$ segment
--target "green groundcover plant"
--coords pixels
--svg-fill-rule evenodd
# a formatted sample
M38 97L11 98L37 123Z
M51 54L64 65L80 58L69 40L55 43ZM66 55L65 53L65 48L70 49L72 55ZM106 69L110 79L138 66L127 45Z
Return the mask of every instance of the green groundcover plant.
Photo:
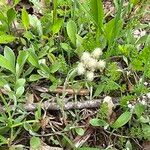
M145 0L131 0L127 1L121 0L112 0L110 9L106 10L107 1L97 0L46 0L42 1L34 0L23 1L19 0L1 0L0 3L0 149L20 150L25 149L37 150L44 149L44 144L50 149L48 145L60 147L67 149L87 150L110 149L122 149L127 150L140 149L143 143L150 140L150 47L149 23L146 18L149 14L147 7L150 3ZM103 100L100 106L96 109L91 109L94 113L85 121L80 110L64 110L65 100L68 96L72 98L73 102L79 102L83 99L93 101L96 99ZM53 97L57 100L55 102L60 109L60 111L49 112L43 108L43 102ZM43 89L47 89L48 92L35 93L34 88L37 85ZM78 95L75 91L79 91L82 89L89 91L89 95ZM34 110L27 110L26 105L32 105L37 104ZM71 96L65 92L66 88L74 89ZM94 136L88 137L87 129L92 129ZM55 93L59 86L63 88L61 93ZM47 131L46 126L49 122L49 132ZM104 141L101 135L105 137L107 142ZM25 135L25 141L23 142L24 138L20 135ZM93 137L93 142L92 144L90 137ZM46 124L46 118L48 118L48 122Z

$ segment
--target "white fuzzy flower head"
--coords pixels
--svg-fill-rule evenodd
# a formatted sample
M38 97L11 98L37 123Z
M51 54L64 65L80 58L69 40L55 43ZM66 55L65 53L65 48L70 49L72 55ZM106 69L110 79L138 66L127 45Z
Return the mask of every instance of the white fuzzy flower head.
M97 68L101 70L103 70L105 68L106 64L107 63L103 60L99 60L97 63Z
M97 59L101 56L103 52L102 52L101 48L96 48L91 54L92 57L96 59Z
M85 63L86 67L92 71L94 71L97 66L97 60L93 58L91 58L86 62Z
M83 75L85 72L84 64L83 63L79 63L77 67L78 76L79 75Z
M103 103L107 103L108 109L108 115L110 118L111 113L112 115L114 104L111 97L110 96L106 96L103 101Z
M81 58L81 61L86 62L88 61L90 57L90 53L88 52L84 52Z
M150 99L150 92L145 95L149 98L147 99Z
M86 76L88 81L93 81L94 77L94 72L90 71L87 71L87 72Z

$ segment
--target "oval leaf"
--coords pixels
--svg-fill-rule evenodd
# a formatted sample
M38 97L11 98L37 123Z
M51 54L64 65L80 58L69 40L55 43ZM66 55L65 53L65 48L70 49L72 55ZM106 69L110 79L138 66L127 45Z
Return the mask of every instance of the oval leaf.
M3 34L4 35L0 35L0 44L6 44L14 41L15 39L15 37L11 35Z
M131 118L132 117L132 113L130 112L126 112L128 111L125 112L121 115L119 117L112 126L112 127L116 129L121 127L127 123Z
M76 44L76 40L77 28L76 23L74 21L70 20L67 24L67 33L71 41L75 46Z

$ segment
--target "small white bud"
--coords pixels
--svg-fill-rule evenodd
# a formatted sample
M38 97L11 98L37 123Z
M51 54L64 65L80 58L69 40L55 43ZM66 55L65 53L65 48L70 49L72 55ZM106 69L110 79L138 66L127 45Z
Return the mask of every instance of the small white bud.
M150 92L146 94L149 100L150 98Z
M108 129L109 125L105 125L104 128L105 130Z
M99 60L97 63L97 68L101 70L103 70L105 68L106 64L107 63L103 60Z
M10 84L5 84L4 87L5 90L9 92L11 91L11 89L9 85Z
M46 64L46 59L41 59L37 62L40 64Z
M91 71L87 71L87 72L86 76L88 81L93 81L94 77L94 73Z
M98 59L100 56L101 55L104 53L102 52L101 48L96 48L91 54L92 57L96 59Z
M148 84L148 82L144 82L144 85L147 86Z
M140 103L143 105L146 105L146 101L144 100L143 99Z
M81 58L81 61L86 62L88 61L90 57L90 53L88 52L84 52Z
M128 108L132 109L133 111L134 107L132 104L131 104L128 104Z
M77 67L78 76L79 75L83 75L85 73L85 69L83 63L79 63Z
M132 108L132 104L128 104L128 108Z

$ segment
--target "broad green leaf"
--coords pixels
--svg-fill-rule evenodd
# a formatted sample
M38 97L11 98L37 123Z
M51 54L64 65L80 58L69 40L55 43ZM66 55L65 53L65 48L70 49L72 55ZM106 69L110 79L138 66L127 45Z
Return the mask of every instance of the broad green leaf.
M105 36L107 40L111 45L112 41L113 43L115 39L119 34L122 28L123 24L123 20L121 19L117 20L117 17L115 17L115 18L111 20L107 23L105 24L104 28Z
M7 81L2 77L0 77L0 87L2 87L7 84Z
M90 7L89 5L90 9L90 14L96 23L98 27L102 28L103 24L103 16L104 18L103 5L102 0L90 0Z
M17 62L19 65L19 67L22 67L25 63L29 55L27 51L23 50L24 51L19 51L19 54L17 58Z
M15 73L15 68L14 67L4 56L0 55L0 66L3 68L7 69L13 73Z
M16 93L17 97L23 96L21 95L23 94L25 89L23 88L25 87L21 86L16 90Z
M58 33L63 23L63 19L57 19L53 25L52 29L53 33L54 34Z
M22 12L22 23L26 30L29 28L29 17L27 12L25 8L26 7L23 7Z
M30 24L33 28L37 29L39 35L41 36L43 33L42 25L41 24L40 20L34 15L29 15Z
M40 69L47 74L51 73L50 72L50 68L45 64L40 64Z
M36 54L34 52L30 51L29 54L28 60L33 66L38 68L39 67L38 58Z
M22 86L24 87L26 80L22 78L21 78L17 80L15 85L16 89L17 89Z
M67 24L67 33L71 41L75 46L76 44L76 40L77 28L76 23L72 20L70 20Z
M123 126L128 122L129 122L130 118L131 120L132 114L132 113L127 111L125 112L119 116L119 117L114 123L113 125L112 123L112 127L115 129L119 128Z
M60 62L57 62L57 61L53 63L50 67L50 72L53 73L54 73L59 70L60 66L61 68Z
M103 127L108 125L104 120L96 118L94 118L90 120L90 124L93 126L98 126Z
M75 128L76 133L81 136L84 135L84 130L81 128Z
M42 78L41 77L41 76L37 74L33 74L29 77L29 81L36 81Z
M14 41L16 37L15 37L11 35L4 34L0 35L0 44L6 44Z
M71 48L69 44L65 43L60 43L61 46L66 52L71 53Z
M41 145L41 141L39 137L32 137L30 140L30 148L33 150L40 150L41 148L40 149Z
M130 141L128 140L126 143L125 147L127 148L125 149L132 150L132 145Z
M103 90L104 88L103 84L99 84L96 88L96 90L94 94L94 98L96 96L100 96L99 95Z
M4 56L15 69L15 55L13 51L13 50L6 46L4 49Z
M14 9L12 8L11 8L7 11L7 15L8 23L10 26L12 22L15 18L16 17L16 13Z

